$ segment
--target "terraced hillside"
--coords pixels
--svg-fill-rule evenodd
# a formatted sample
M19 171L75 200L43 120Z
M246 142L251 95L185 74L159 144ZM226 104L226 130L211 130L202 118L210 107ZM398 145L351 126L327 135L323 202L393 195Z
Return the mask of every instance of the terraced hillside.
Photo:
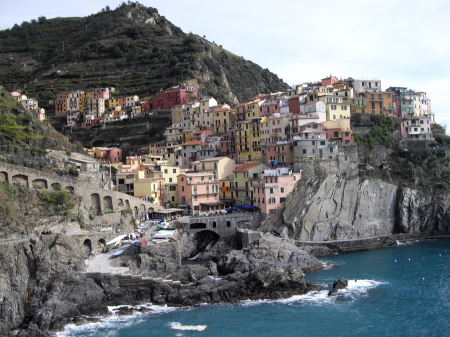
M195 34L187 34L160 15L156 9L130 2L112 10L107 9L99 13L83 18L64 18L48 19L41 17L0 32L0 82L10 91L20 88L31 95L36 95L45 107L45 102L54 98L56 93L68 90L102 87L116 87L116 94L136 94L143 98L148 97L160 89L179 84L194 85L202 89L204 93L215 96L221 102L235 103L252 98L255 93L265 93L284 90L289 86L268 70L242 58Z

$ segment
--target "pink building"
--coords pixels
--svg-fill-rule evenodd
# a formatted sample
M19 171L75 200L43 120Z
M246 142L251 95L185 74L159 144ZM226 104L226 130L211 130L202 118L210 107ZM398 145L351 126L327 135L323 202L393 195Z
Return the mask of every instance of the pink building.
M255 206L258 206L263 214L274 214L280 209L284 209L286 198L294 189L296 184L301 178L301 173L293 173L291 169L287 168L276 168L278 169L265 170L259 183L253 185L253 201Z
M199 212L219 210L225 208L225 204L219 200L219 183L217 179L215 179L213 173L208 173L193 172L189 173L183 173L177 176L178 199L180 206L186 205L193 213L198 214Z
M421 140L426 139L433 139L431 129L431 123L429 117L418 116L416 117L412 117L408 119L404 119L401 124L401 133L404 138Z
M95 89L94 90L94 98L100 99L104 99L105 100L110 98L110 95L109 88L97 88Z
M122 158L122 150L119 148L115 147L111 148L102 147L98 147L94 149L94 155L97 159L107 163L111 163L113 164L121 162Z
M75 126L77 122L77 121L80 117L80 113L77 111L68 111L66 117L66 125L69 127Z

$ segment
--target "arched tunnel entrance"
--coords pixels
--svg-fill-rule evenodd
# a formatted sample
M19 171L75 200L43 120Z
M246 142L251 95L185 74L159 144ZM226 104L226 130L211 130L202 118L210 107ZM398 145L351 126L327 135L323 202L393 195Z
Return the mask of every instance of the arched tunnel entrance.
M197 257L206 251L207 251L212 247L219 241L220 237L218 234L213 231L209 230L203 230L198 232L194 235L194 239L196 243L196 251L195 253L191 258Z
M86 257L87 257L91 254L92 250L92 243L90 239L85 239L83 243L83 251Z

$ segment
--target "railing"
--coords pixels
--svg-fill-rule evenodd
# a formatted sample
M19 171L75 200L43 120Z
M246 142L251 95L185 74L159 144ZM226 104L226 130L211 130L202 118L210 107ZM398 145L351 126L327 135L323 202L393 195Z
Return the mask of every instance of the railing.
M207 180L199 180L201 181L195 180L189 180L188 179L187 184L193 185L194 184L203 184L214 183L218 183L218 180L216 179L211 179Z

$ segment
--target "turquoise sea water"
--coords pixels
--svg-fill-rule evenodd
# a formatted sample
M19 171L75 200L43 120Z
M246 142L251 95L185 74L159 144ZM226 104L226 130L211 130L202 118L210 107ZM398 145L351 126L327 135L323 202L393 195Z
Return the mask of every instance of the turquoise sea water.
M237 304L204 305L190 308L177 308L153 307L155 311L130 317L111 317L100 323L81 326L68 326L60 336L92 336L125 337L160 336L361 336L450 336L450 241L446 240L437 241L416 242L379 250L327 257L322 259L323 262L332 261L339 264L331 269L309 274L305 277L321 284L326 288L321 291L278 301L247 301ZM337 296L328 297L327 293L333 281L340 278L350 280L348 290L340 291Z

